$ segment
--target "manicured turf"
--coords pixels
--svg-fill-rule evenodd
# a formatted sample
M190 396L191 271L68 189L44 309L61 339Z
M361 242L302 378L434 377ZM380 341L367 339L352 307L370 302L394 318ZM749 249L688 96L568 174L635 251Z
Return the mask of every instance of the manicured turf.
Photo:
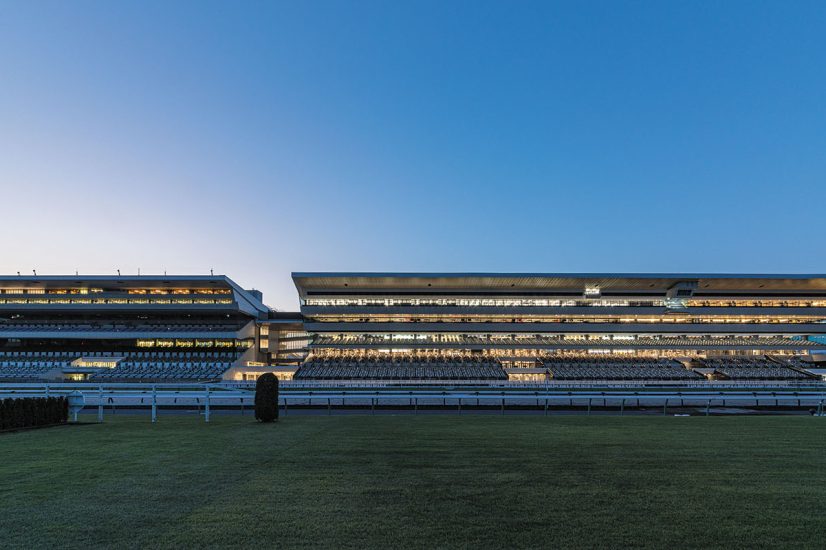
M256 425L249 416L215 416L208 426L194 417L168 416L151 426L145 416L108 418L106 424L54 428L0 435L0 547L181 547L247 545L261 547L361 547L383 548L588 546L713 547L789 546L822 547L826 524L826 419L806 417L691 417L377 416L287 417L275 425Z

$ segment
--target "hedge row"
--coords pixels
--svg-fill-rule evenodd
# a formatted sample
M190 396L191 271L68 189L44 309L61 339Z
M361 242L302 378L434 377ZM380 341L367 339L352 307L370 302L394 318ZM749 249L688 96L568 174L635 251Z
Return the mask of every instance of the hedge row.
M14 429L66 423L68 419L68 400L64 397L49 397L47 398L25 398L0 400L0 429Z

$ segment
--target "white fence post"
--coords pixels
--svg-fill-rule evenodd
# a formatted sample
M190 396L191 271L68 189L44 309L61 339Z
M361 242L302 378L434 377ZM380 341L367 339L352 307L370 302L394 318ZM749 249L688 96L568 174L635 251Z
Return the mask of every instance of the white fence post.
M103 424L104 418L104 404L103 389L101 385L99 388L98 418L98 422Z
M152 396L151 417L152 423L156 423L157 419L157 403L156 386L152 385Z
M205 406L205 422L209 423L210 419L210 389L207 385L206 389Z

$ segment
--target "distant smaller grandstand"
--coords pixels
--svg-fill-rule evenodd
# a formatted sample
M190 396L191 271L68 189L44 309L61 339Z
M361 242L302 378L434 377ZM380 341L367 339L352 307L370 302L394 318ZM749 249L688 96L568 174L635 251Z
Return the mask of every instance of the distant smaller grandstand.
M262 303L260 293L243 289L225 276L42 276L0 276L0 381L7 382L203 382L218 381L232 369L241 370L249 363L261 364L268 346L271 310Z

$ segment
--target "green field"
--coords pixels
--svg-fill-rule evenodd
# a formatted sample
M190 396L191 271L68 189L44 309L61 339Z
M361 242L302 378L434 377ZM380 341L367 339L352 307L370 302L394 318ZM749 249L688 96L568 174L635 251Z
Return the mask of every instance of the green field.
M258 425L248 416L214 416L211 424L187 416L168 416L151 426L146 416L121 416L100 425L69 426L0 435L0 547L176 547L211 546L400 548L577 546L716 547L792 546L823 547L826 522L826 419L807 417L751 417L421 416L288 416L276 425Z

